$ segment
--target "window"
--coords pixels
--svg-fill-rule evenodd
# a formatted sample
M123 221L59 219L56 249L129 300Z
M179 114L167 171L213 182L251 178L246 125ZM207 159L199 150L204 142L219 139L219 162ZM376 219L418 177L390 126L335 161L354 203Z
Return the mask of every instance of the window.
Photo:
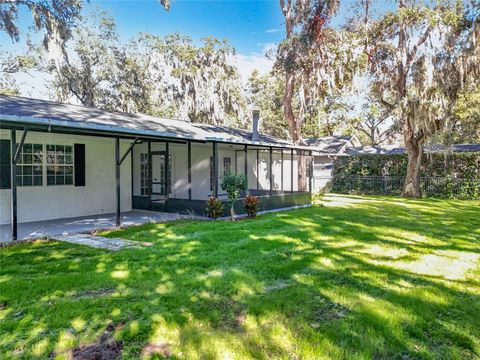
M213 191L214 175L214 171L213 156L211 156L210 159L210 191Z
M231 172L231 157L224 157L223 162L223 174L224 176Z
M148 172L149 171L148 166L148 154L146 153L141 153L140 156L140 167L141 175L140 173L141 182L140 187L141 191L141 195L144 196L149 195Z
M73 159L72 146L58 145L47 145L46 148L47 172L47 185L73 185Z
M18 160L17 165L16 182L18 186L43 186L43 144L23 144Z

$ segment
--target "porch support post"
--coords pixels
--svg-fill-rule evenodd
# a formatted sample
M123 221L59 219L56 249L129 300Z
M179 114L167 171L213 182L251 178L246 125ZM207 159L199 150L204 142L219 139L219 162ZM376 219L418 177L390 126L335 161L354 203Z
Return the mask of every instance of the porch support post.
M115 137L115 165L116 187L116 226L120 226L121 222L120 210L121 206L120 193L120 142L119 137Z
M151 141L148 141L147 145L147 149L148 167L147 171L148 181L148 187L149 207L151 206L151 202L152 182L152 168L151 149Z
M246 195L249 195L248 184L248 146L246 145L244 145L244 172L247 180L247 184Z
M283 193L284 187L284 159L283 154L284 156L284 151L282 147L281 152L281 190Z
M187 145L187 149L188 155L187 153L188 161L188 199L191 200L192 198L192 186L191 167L191 142L188 142Z
M16 164L18 161L19 156L21 152L23 146L28 132L28 128L26 126L23 131L21 139L18 145L17 147L16 145L16 151L14 154L13 158L13 162Z
M269 147L269 195L272 196L273 186L273 151L272 147Z
M294 164L294 160L293 149L290 150L291 158L291 187L290 192L293 193L293 192L294 184L293 186L294 172L293 168Z
M312 193L312 189L313 171L313 162L312 151L309 151L309 155L310 159L309 164L309 188L310 196Z
M214 143L212 144L213 158L213 185L212 183L213 191L213 195L214 197L218 197L218 143Z
M259 150L257 147L256 152L256 170L257 190L259 189Z
M139 139L140 138L136 137L133 142L132 142L127 150L119 161L120 166L121 165L125 159L132 150L134 146L138 143Z
M169 143L168 140L165 144L165 156L164 160L165 174L165 211L169 212L168 211L168 200L170 192L170 165L170 154Z
M16 162L14 158L16 153L16 129L11 129L10 156L11 154L11 226L12 240L17 240L18 230L17 225L17 196L16 173Z

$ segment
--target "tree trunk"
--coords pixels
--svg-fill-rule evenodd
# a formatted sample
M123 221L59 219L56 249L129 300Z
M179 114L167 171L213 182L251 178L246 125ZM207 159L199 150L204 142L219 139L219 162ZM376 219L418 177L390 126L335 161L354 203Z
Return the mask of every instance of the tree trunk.
M291 137L294 144L299 144L301 139L300 130L293 111L292 100L293 100L295 83L295 74L291 71L286 71L285 93L283 103L284 114L289 126L289 132Z
M235 212L234 207L235 206L231 205L230 209L231 219L233 223L235 220Z
M300 156L298 158L298 190L301 191L307 191L308 187L307 168L307 158L303 152L302 152Z
M402 196L407 197L417 198L421 196L420 189L420 168L422 159L423 151L422 143L417 140L413 134L410 136L405 135L405 143L408 160L405 182Z

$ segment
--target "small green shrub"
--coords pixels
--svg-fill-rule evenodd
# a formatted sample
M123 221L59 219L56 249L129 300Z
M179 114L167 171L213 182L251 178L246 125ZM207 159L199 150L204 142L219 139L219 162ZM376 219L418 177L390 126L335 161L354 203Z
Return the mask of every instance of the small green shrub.
M209 218L216 219L217 219L223 215L224 211L224 206L222 202L217 198L213 196L210 196L207 201L207 205L205 210Z
M243 174L228 173L223 176L222 180L221 185L222 190L226 191L228 195L229 205L232 222L235 218L234 205L236 201L240 196L240 191L246 190L247 186L247 177Z
M247 215L248 218L254 218L256 217L259 210L259 204L260 202L258 197L254 196L246 196L244 200L243 201L244 205Z

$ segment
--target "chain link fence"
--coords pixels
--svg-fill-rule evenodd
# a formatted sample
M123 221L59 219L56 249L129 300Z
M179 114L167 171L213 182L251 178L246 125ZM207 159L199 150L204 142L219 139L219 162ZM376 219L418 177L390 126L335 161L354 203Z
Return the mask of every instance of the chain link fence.
M397 196L401 195L403 189L405 178L397 176L370 176L348 175L350 176L332 177L331 184L331 192L354 194L377 195L392 195ZM480 179L473 179L449 177L420 177L420 188L423 197L455 198L464 199L480 199Z

